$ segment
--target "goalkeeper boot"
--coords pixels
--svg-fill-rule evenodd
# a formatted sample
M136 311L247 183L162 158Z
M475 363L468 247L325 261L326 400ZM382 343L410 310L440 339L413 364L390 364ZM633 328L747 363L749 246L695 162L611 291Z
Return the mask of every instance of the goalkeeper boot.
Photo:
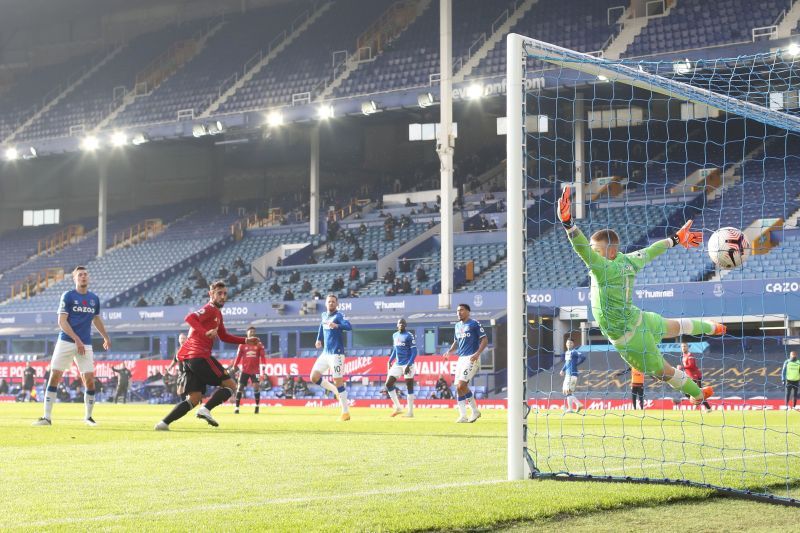
M349 413L347 412L343 413L342 413L340 417L340 421L349 421L351 418Z
M160 421L154 426L154 430L157 431L170 431L169 429L169 425L162 421Z
M404 412L402 408L398 407L399 408L395 408L390 416L393 417L395 417L400 415L404 413Z
M690 399L691 404L696 406L701 404L714 394L713 387L707 386L702 389L703 398L699 399L692 397Z

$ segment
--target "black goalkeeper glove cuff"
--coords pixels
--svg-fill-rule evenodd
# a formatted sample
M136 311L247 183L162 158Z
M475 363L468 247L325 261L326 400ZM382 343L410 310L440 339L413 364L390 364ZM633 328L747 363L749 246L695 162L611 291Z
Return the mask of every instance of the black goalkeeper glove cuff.
M561 221L562 224L564 228L568 230L572 228L574 226L574 222L572 217L569 217L571 218L567 221Z
M678 245L680 241L679 237L677 233L676 233L667 238L671 241L671 246L674 247Z

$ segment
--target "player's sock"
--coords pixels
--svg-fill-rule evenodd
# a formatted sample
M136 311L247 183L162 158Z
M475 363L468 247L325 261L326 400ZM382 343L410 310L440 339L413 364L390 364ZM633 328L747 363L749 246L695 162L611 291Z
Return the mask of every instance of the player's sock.
M713 321L692 319L685 318L679 320L680 324L680 335L697 335L704 334L708 335L715 334L717 327L717 323Z
M401 408L400 402L399 402L396 389L393 385L391 388L387 387L387 391L390 398L393 404L394 409L396 410L400 410Z
M92 414L95 401L95 390L86 390L84 395L85 413L85 418L87 419L92 418Z
M188 399L177 404L173 409L163 420L164 423L168 425L176 420L180 419L182 417L192 410L194 406Z
M574 394L573 394L569 396L571 397L576 409L582 409L583 405L577 398Z
M566 410L573 410L572 403L572 398L569 394L565 399L565 404Z
M45 394L44 409L44 418L50 420L53 407L56 400L57 394L57 387L53 386L48 386ZM788 399L787 404L788 406Z
M243 394L242 391L237 391L235 399L235 407L238 409L240 406L240 402Z
M479 411L477 405L476 401L474 397L474 394L470 391L464 396L467 400L469 406L473 413L477 413Z
M696 399L703 399L703 394L699 386L685 374L682 370L675 369L673 377L666 382L675 389Z
M329 381L322 379L324 378L318 378L320 379L314 383L320 386L326 390L336 395L338 391L335 385Z
M457 400L459 413L462 418L466 418L467 414L467 411L466 396L458 396Z
M256 408L258 408L260 403L260 392L255 392L254 394L255 404Z
M637 408L637 396L634 394L633 393L631 397L632 399L633 409L636 410Z
M209 410L209 411L228 400L233 394L232 390L226 387L219 387L212 395L209 399L205 404L205 408Z
M345 386L340 386L337 390L340 403L343 413L349 413L349 406L347 400L347 392Z
M407 395L407 410L409 414L413 414L414 402L415 396L412 392Z

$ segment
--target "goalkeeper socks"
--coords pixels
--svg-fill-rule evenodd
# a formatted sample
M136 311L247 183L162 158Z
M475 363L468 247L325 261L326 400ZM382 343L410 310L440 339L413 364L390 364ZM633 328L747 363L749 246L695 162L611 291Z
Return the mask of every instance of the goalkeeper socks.
M466 400L466 396L460 396L457 398L458 406L459 413L461 417L462 418L466 418L467 414Z
M220 387L215 391L206 403L205 406L206 409L211 410L217 406L223 403L230 398L233 394L230 388L224 387Z
M349 406L347 400L347 392L345 386L340 386L337 390L341 407L343 413L349 413Z
M397 392L394 386L392 386L391 389L387 388L388 395L391 400L395 410L399 410L402 408L398 399Z
M179 419L185 415L195 407L192 404L188 399L186 399L175 406L171 412L163 419L163 422L168 425L172 422Z
M409 414L413 414L414 402L415 396L412 392L407 395L407 409Z
M673 377L667 380L667 383L675 389L696 399L703 399L703 393L697 384L692 380L690 380L682 370L675 369Z
M85 418L91 418L95 401L95 390L86 390L84 395L85 413Z
M706 320L686 319L679 319L680 327L680 335L697 335L704 334L709 335L714 334L717 325L715 322Z
M235 407L238 408L239 408L241 399L243 394L240 390L236 394Z
M50 420L53 407L57 397L57 387L53 386L48 386L45 394L44 407L44 418ZM788 405L788 398L787 403Z
M260 403L260 392L255 392L254 395L255 403L256 407L258 407ZM238 408L238 403L237 406Z

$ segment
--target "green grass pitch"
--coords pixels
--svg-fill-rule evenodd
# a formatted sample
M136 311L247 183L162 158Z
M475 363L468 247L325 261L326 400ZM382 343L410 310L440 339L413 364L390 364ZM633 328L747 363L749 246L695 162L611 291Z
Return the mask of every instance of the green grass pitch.
M552 481L505 482L506 452L505 411L487 411L477 424L455 424L455 411L418 409L416 419L390 419L388 410L354 409L351 422L339 423L337 409L265 408L256 417L249 406L234 416L230 404L214 410L221 427L213 429L191 415L174 424L171 433L155 433L151 427L168 411L169 406L97 404L94 415L100 426L91 428L81 424L82 404L56 404L53 427L30 427L30 423L40 415L41 404L0 404L0 530L119 531L317 531L522 530L573 525L593 530L622 531L651 526L668 531L771 531L795 528L798 509L724 498L712 491L678 486ZM535 443L554 471L564 462L571 468L610 469L661 471L639 457L659 453L677 453L672 445L664 447L650 441L663 431L668 440L694 442L704 430L709 439L716 439L697 413L649 413L647 419L593 411L584 416L549 413L537 419ZM753 424L766 420L771 430L758 432L766 440L787 424L797 432L800 413L713 413L717 423L752 417ZM686 462L704 453L700 447L683 443L680 456L665 457L663 469L695 468ZM757 439L741 429L723 437L732 448L743 443L756 450ZM732 468L756 453L735 449L722 462ZM797 455L787 463L790 477L800 477ZM756 471L765 467L764 458L747 463ZM732 476L732 483L752 483L750 476ZM574 452L580 438L591 453ZM633 457L626 463L619 449ZM615 438L624 431L627 439Z

